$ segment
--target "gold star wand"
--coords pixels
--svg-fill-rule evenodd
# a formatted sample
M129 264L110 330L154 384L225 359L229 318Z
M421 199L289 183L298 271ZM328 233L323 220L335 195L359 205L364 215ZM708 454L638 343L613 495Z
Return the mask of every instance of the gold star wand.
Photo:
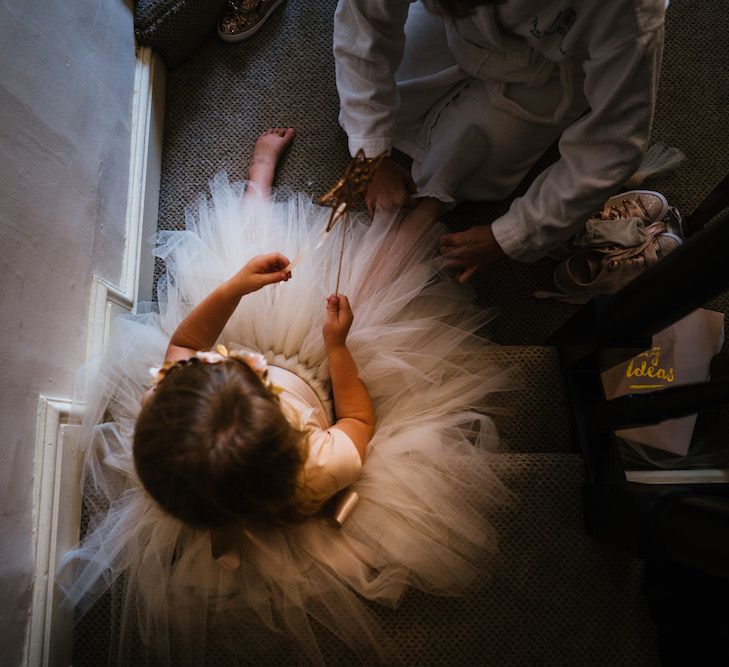
M340 220L344 219L335 294L338 294L343 257L345 237L349 220L349 210L351 205L363 199L369 184L386 153L384 152L373 158L366 158L363 150L360 148L347 167L344 174L332 188L320 198L319 203L324 206L330 206L332 210L325 232L325 237Z

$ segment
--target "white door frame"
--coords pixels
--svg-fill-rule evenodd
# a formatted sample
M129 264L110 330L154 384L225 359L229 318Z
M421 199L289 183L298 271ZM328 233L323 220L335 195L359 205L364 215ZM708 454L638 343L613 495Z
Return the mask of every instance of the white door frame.
M55 572L61 556L78 541L81 511L80 484L82 461L73 436L74 427L67 424L72 400L41 395L39 399L35 452L33 492L33 536L34 564L32 604L23 664L32 667L71 664L73 611L59 604L60 598L55 586ZM166 69L159 56L146 46L137 48L131 116L131 142L127 200L125 216L125 240L119 284L113 285L95 275L92 280L87 333L87 359L102 348L109 335L116 314L134 311L139 300L150 300L154 257L148 252L143 252L144 240L152 237L157 227L163 131Z

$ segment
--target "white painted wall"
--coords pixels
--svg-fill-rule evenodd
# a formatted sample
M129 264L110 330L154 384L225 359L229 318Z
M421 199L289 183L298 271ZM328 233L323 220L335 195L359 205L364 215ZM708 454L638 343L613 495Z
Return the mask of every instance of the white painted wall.
M84 361L91 278L95 272L113 284L120 280L130 145L130 115L135 61L132 0L75 0L69 3L40 0L0 0L0 369L0 494L0 664L11 666L21 663L31 601L33 460L38 396L71 397L74 370Z

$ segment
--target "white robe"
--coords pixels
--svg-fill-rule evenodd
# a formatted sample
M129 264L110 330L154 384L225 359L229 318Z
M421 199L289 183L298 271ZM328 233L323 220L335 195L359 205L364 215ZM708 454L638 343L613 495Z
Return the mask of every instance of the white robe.
M536 261L576 232L588 217L635 172L647 148L655 105L663 42L664 6L662 0L550 0L540 3L518 0L480 7L472 16L451 23L406 0L340 0L335 16L334 41L337 83L341 102L340 122L348 136L351 154L362 148L368 156L396 147L411 155L419 196L433 196L449 204L465 200L499 200L509 195L552 142L560 136L560 159L542 172L504 215L492 222L495 238L507 255L519 261Z

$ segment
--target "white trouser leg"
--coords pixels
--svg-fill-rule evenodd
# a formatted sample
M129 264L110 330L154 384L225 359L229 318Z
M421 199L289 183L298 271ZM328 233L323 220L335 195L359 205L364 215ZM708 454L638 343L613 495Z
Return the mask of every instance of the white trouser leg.
M419 137L431 111L450 96L455 86L469 77L458 66L448 46L443 19L428 12L420 2L411 5L405 27L406 41L403 59L395 75L400 97L400 107L398 111L396 146L413 157L420 154Z
M430 119L431 125L421 137L423 150L413 163L413 175L420 194L435 197L444 201L463 201L498 200L507 197L516 187L534 164L561 133L580 114L581 108L567 115L563 121L555 124L535 123L494 107L491 103L484 82L472 78L440 111L436 119ZM541 114L557 105L562 94L559 79L553 79L537 91L521 86L511 86L510 97L534 113Z
M491 102L484 82L470 77L457 64L448 46L443 19L427 12L421 3L415 3L410 10L406 27L406 50L396 76L401 100L395 146L413 158L413 174L420 196L430 196L451 204L466 200L497 200L507 197L561 132L585 110L585 103L579 94L562 121L554 123L536 123L496 107ZM509 84L505 92L508 98L535 116L548 117L563 99L563 88L558 71L555 75L538 89L521 84Z

